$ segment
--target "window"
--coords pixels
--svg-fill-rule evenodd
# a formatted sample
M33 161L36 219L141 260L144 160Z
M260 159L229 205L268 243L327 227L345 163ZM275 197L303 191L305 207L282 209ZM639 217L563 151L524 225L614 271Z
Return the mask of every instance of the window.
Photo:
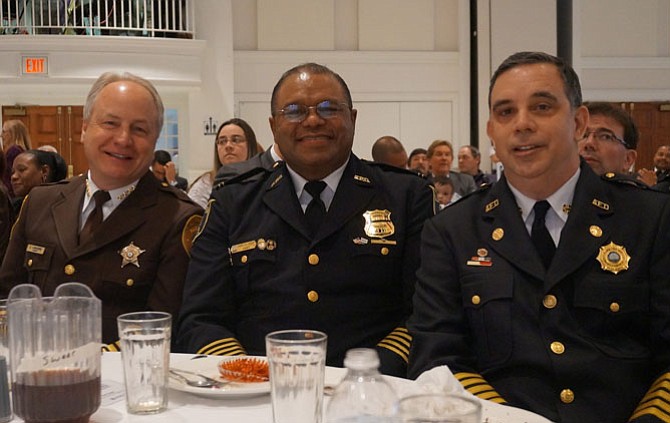
M167 109L166 107L164 117L164 124L156 145L156 150L165 150L169 152L173 159L178 156L179 150L179 138L178 115L177 109Z

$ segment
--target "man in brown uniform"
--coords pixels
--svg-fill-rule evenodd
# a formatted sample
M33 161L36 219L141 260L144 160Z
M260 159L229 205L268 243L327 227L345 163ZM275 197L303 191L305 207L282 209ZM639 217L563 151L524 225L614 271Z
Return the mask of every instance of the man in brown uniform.
M45 296L51 295L60 283L75 281L89 285L103 304L103 342L112 343L117 340L116 317L122 313L140 310L159 310L176 314L179 310L192 237L201 219L201 209L182 192L172 187L162 185L149 170L155 146L163 121L163 105L158 93L148 81L130 74L104 73L93 85L86 100L81 138L89 167L88 173L54 185L34 188L26 198L10 238L10 242L0 273L0 295L6 297L13 286L22 283L35 283Z

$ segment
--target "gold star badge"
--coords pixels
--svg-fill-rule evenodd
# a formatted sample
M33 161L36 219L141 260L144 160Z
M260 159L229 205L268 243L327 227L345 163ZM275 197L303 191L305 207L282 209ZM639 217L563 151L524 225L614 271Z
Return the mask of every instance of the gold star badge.
M123 248L119 253L123 259L121 266L122 268L129 264L132 264L139 268L140 266L138 259L139 255L140 255L146 251L141 249L132 242Z

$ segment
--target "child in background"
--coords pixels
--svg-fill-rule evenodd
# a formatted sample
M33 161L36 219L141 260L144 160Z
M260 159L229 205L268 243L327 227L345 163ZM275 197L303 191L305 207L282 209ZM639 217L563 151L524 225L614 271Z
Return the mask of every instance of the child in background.
M440 210L444 209L447 205L451 203L454 192L454 187L453 183L450 178L443 176L439 176L434 178L434 183L436 195Z

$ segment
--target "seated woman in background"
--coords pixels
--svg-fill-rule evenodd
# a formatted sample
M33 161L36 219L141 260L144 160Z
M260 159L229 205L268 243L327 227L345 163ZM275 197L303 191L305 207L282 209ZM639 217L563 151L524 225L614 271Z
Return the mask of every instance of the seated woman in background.
M244 120L237 118L232 118L221 124L217 132L214 145L214 165L213 169L205 173L196 179L188 190L188 194L191 199L205 209L210 197L215 177L218 170L222 165L245 161L258 153L257 143L255 133L249 124Z
M15 196L11 203L17 216L23 200L33 187L45 183L57 182L65 178L67 173L67 167L65 161L59 154L40 150L28 150L18 155L13 162L13 168L11 174L11 183Z

